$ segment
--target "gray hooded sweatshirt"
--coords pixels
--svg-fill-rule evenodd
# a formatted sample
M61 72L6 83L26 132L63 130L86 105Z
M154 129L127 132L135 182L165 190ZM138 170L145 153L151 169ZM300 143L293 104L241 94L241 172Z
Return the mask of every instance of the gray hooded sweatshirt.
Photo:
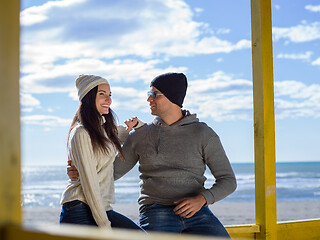
M184 117L177 122L171 125L167 125L157 116L152 123L139 127L129 135L123 146L125 161L117 158L114 164L115 181L121 177L134 167L139 160L140 182L141 193L138 201L141 206L156 203L166 205L173 205L173 202L186 197L190 197L202 194L205 198L208 205L218 201L224 198L233 192L236 188L236 181L234 173L217 134L209 127L204 123L199 121L195 114L191 114L187 111L183 111ZM203 186L206 179L204 173L207 165L208 166L216 181L208 190Z

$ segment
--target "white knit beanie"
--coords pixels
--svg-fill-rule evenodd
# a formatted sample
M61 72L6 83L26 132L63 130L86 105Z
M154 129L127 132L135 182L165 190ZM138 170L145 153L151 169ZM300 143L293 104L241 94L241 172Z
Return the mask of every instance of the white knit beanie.
M79 100L81 101L86 94L95 87L101 84L109 84L107 80L99 76L91 75L79 75L79 76L76 80L76 88L77 86Z

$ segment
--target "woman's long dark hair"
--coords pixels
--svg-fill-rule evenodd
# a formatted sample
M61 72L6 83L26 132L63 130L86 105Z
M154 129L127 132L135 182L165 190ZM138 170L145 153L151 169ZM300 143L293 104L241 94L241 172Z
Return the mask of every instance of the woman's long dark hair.
M68 138L69 140L71 130L75 127L78 122L80 122L88 132L91 139L93 150L95 152L100 150L105 153L109 153L110 150L107 143L113 143L118 150L121 157L123 157L123 153L120 141L118 137L118 133L116 125L115 115L113 111L109 108L109 114L103 114L106 121L102 126L101 123L101 116L96 107L96 95L98 90L98 86L91 90L85 95L80 104L79 108L76 113L74 117L69 131ZM105 136L104 131L107 133L108 138Z

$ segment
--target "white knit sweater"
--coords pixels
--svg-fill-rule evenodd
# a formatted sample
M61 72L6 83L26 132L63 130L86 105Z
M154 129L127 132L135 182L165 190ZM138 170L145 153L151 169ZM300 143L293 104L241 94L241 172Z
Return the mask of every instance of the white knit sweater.
M107 217L106 212L113 208L109 205L115 202L114 193L114 183L113 164L117 152L115 146L110 143L109 148L110 150L108 155L101 152L93 152L91 141L89 134L81 124L79 124L71 130L68 145L68 155L72 162L71 165L74 165L77 169L79 173L79 181L70 181L62 195L61 204L75 200L79 200L89 205L94 218L99 227L110 228L110 222ZM119 137L121 141L124 141L128 134L123 126L119 126L118 131ZM138 128L142 125L139 121Z

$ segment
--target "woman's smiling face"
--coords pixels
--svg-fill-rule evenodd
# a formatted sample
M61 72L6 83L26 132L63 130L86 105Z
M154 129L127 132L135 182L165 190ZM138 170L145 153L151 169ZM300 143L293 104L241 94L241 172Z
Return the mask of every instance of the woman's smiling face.
M109 109L112 102L111 97L110 85L108 84L100 84L98 87L98 89L96 97L96 106L97 110L100 114L100 115L109 113Z

